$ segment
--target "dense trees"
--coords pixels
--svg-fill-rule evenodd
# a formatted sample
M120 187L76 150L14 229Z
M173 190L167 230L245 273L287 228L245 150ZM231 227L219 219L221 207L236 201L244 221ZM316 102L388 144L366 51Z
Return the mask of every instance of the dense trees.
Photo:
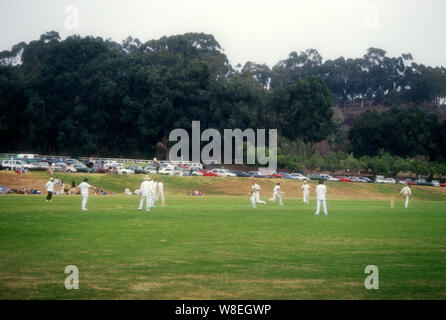
M395 58L386 56L386 52L372 47L362 58L328 60L324 62L320 54L314 49L299 53L294 52L271 68L263 64L249 62L239 69L233 69L219 44L211 34L191 33L142 42L129 36L121 44L100 38L71 36L62 41L56 32L48 32L35 41L17 44L9 51L0 52L0 151L34 151L40 153L60 153L128 157L153 156L156 150L166 150L167 138L171 130L178 127L190 129L192 120L200 120L203 128L277 128L279 132L279 144L285 152L279 158L286 165L341 168L347 164L357 166L354 158L343 157L347 161L341 161L336 153L324 157L314 153L313 144L323 141L338 145L343 143L342 122L333 116L332 105L401 104L444 103L446 94L446 69L415 64L410 53ZM376 156L381 150L403 158L421 156L434 161L446 161L446 124L416 109L393 109L387 113L366 112L355 121L348 135L351 142L350 149L355 157Z
M436 116L424 112L416 108L404 109L392 108L391 111L379 113L375 111L367 111L359 116L355 121L349 132L349 137L351 144L351 150L355 155L360 156L366 155L371 156L378 154L379 151L383 150L395 155L405 157L414 157L419 155L424 156L432 160L440 159L446 157L442 150L442 143L439 139L441 136L440 129L440 125Z
M171 130L178 127L189 129L193 120L200 120L203 128L210 127L218 129L231 128L284 128L280 133L292 139L300 138L306 141L321 141L330 133L331 123L330 92L321 80L316 78L307 79L284 88L286 104L274 111L268 105L270 93L246 70L240 73L233 70L217 41L210 35L193 33L143 42L129 37L120 44L100 38L71 36L62 41L56 32L50 32L41 36L39 40L17 45L13 50L0 53L0 87L1 129L0 146L3 151L27 150L45 153L64 152L74 154L128 156L153 155L157 143L164 144ZM253 73L259 68L251 68Z

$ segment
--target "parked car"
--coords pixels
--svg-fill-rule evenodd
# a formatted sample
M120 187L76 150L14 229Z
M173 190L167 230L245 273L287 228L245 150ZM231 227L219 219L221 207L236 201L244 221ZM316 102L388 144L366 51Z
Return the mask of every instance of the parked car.
M72 167L76 169L76 172L82 172L91 173L92 171L92 169L88 168L85 164L79 163L74 163L76 164L72 164Z
M19 168L23 167L27 169L34 169L37 167L33 164L29 164L22 160L3 160L2 163L2 169L5 170L15 170Z
M335 178L334 178L331 176L327 174L320 174L320 175L324 180L331 181L339 181L339 179Z
M426 186L432 186L432 183L426 182L428 181L424 178L419 178L414 181L417 184L415 185Z
M192 163L188 166L190 170L191 169L196 169L200 170L203 169L203 165L200 163Z
M191 170L191 175L194 176L203 176L203 174L204 173L200 172L200 170Z
M386 178L382 176L377 176L376 181L375 179L376 183L389 184L396 184L396 180L392 178Z
M368 183L374 183L375 181L367 177L366 177L361 176L357 178L361 181L359 182Z
M440 187L440 182L437 180L432 180L431 182L432 186L436 187Z
M405 179L398 181L402 184L412 185L416 185L416 183L410 178L405 178Z
M337 179L341 182L354 182L354 180L349 177L345 176L337 176L335 178Z
M128 169L133 170L135 174L145 174L148 172L142 168L143 167L133 166L129 166Z
M446 187L446 183L440 183L440 187Z
M159 174L164 175L175 175L175 169L176 168L168 166L170 167L163 167L163 168L159 170Z
M276 173L274 173L267 177L274 178L284 178L284 175L280 173L274 172Z
M280 172L278 173L282 175L284 179L295 179L288 173L284 172Z
M231 172L227 169L221 169L215 168L217 169L213 169L210 171L218 174L221 176L226 177L236 177L236 174L235 174Z
M152 166L145 166L141 168L148 174L156 174L157 172L156 167ZM162 168L160 168L158 172L160 172Z
M136 173L132 170L126 168L122 166L118 166L117 169L117 173L120 174L133 174Z
M200 172L204 175L202 176L214 176L218 177L221 176L217 173L210 171L212 170L207 169L203 169L198 172Z
M299 181L304 180L309 180L309 178L300 173L291 173L289 175L293 178L291 179L301 180Z
M64 163L65 161L65 163L70 165L71 164L79 164L83 163L76 159L65 159Z
M237 171L232 171L232 173L233 173L238 177L249 177L249 174L244 171L240 171L236 170Z
M265 178L265 176L258 171L249 171L248 174L250 177L257 178Z
M308 178L311 180L324 180L322 176L318 174L308 174Z

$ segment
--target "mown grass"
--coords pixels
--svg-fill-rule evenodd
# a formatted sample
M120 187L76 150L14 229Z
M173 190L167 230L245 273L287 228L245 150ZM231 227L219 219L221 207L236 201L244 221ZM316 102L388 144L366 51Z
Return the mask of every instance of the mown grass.
M8 196L0 196L0 299L446 299L446 203L431 201L412 201L408 209L402 208L402 201L396 200L396 208L390 208L388 200L372 201L364 200L328 202L329 216L314 216L314 201L307 207L296 199L286 199L284 208L270 203L255 210L251 209L247 197L207 196L200 198L180 196L167 196L166 207L153 209L150 213L137 211L138 198L117 196L90 196L87 213L80 211L80 196L55 196L53 202L46 203L43 196ZM364 284L366 265L375 265L379 267L380 290L365 290ZM80 275L79 290L66 290L64 285L66 265L77 265Z

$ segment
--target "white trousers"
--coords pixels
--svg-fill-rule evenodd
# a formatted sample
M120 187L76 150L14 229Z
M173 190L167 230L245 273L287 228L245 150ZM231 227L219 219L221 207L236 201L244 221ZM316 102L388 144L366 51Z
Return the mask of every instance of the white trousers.
M156 196L156 192L150 192L149 195L150 207L154 207L155 205Z
M275 202L277 198L279 201L279 205L281 206L283 205L282 198L280 194L281 193L274 192L273 195L273 197L269 199L269 201L273 201Z
M86 210L86 206L88 198L88 195L82 195L82 203L81 208L82 210Z
M319 215L320 211L320 207L322 203L323 210L326 216L328 214L327 211L326 204L326 200L319 200L318 198L317 203L317 207L315 215Z
M253 208L256 208L255 193L252 193L250 197L250 200Z
M145 195L141 195L141 198L140 203L138 209L139 210L141 210L143 206L145 200L146 204L146 210L149 211L150 209L150 196L147 194L143 194Z
M309 191L303 191L303 202L307 204L309 203Z
M255 192L255 202L258 203L266 204L266 202L261 200L260 200L259 196L260 194L259 192Z
M164 195L163 191L159 191L156 195L156 200L157 202L160 197L161 199L161 201L164 202L165 198L164 200Z
M404 195L405 201L405 208L408 208L409 201L409 197L407 194L405 197Z

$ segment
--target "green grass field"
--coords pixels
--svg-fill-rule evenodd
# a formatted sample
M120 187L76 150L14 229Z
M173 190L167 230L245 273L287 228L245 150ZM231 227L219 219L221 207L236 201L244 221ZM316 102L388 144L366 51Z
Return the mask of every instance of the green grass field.
M89 196L88 212L80 211L81 198L77 196L55 196L53 202L46 203L43 196L0 195L0 299L446 299L446 201L416 200L405 210L401 199L397 199L395 208L390 208L389 201L335 200L328 201L329 216L314 216L315 201L306 206L296 199L286 199L284 208L270 203L255 210L251 209L247 197L211 195L199 198L174 195L167 198L166 207L153 209L150 213L136 210L139 201L138 197L108 196ZM364 286L366 265L379 266L380 290L367 290ZM79 269L79 290L66 290L64 285L66 265L76 265Z

